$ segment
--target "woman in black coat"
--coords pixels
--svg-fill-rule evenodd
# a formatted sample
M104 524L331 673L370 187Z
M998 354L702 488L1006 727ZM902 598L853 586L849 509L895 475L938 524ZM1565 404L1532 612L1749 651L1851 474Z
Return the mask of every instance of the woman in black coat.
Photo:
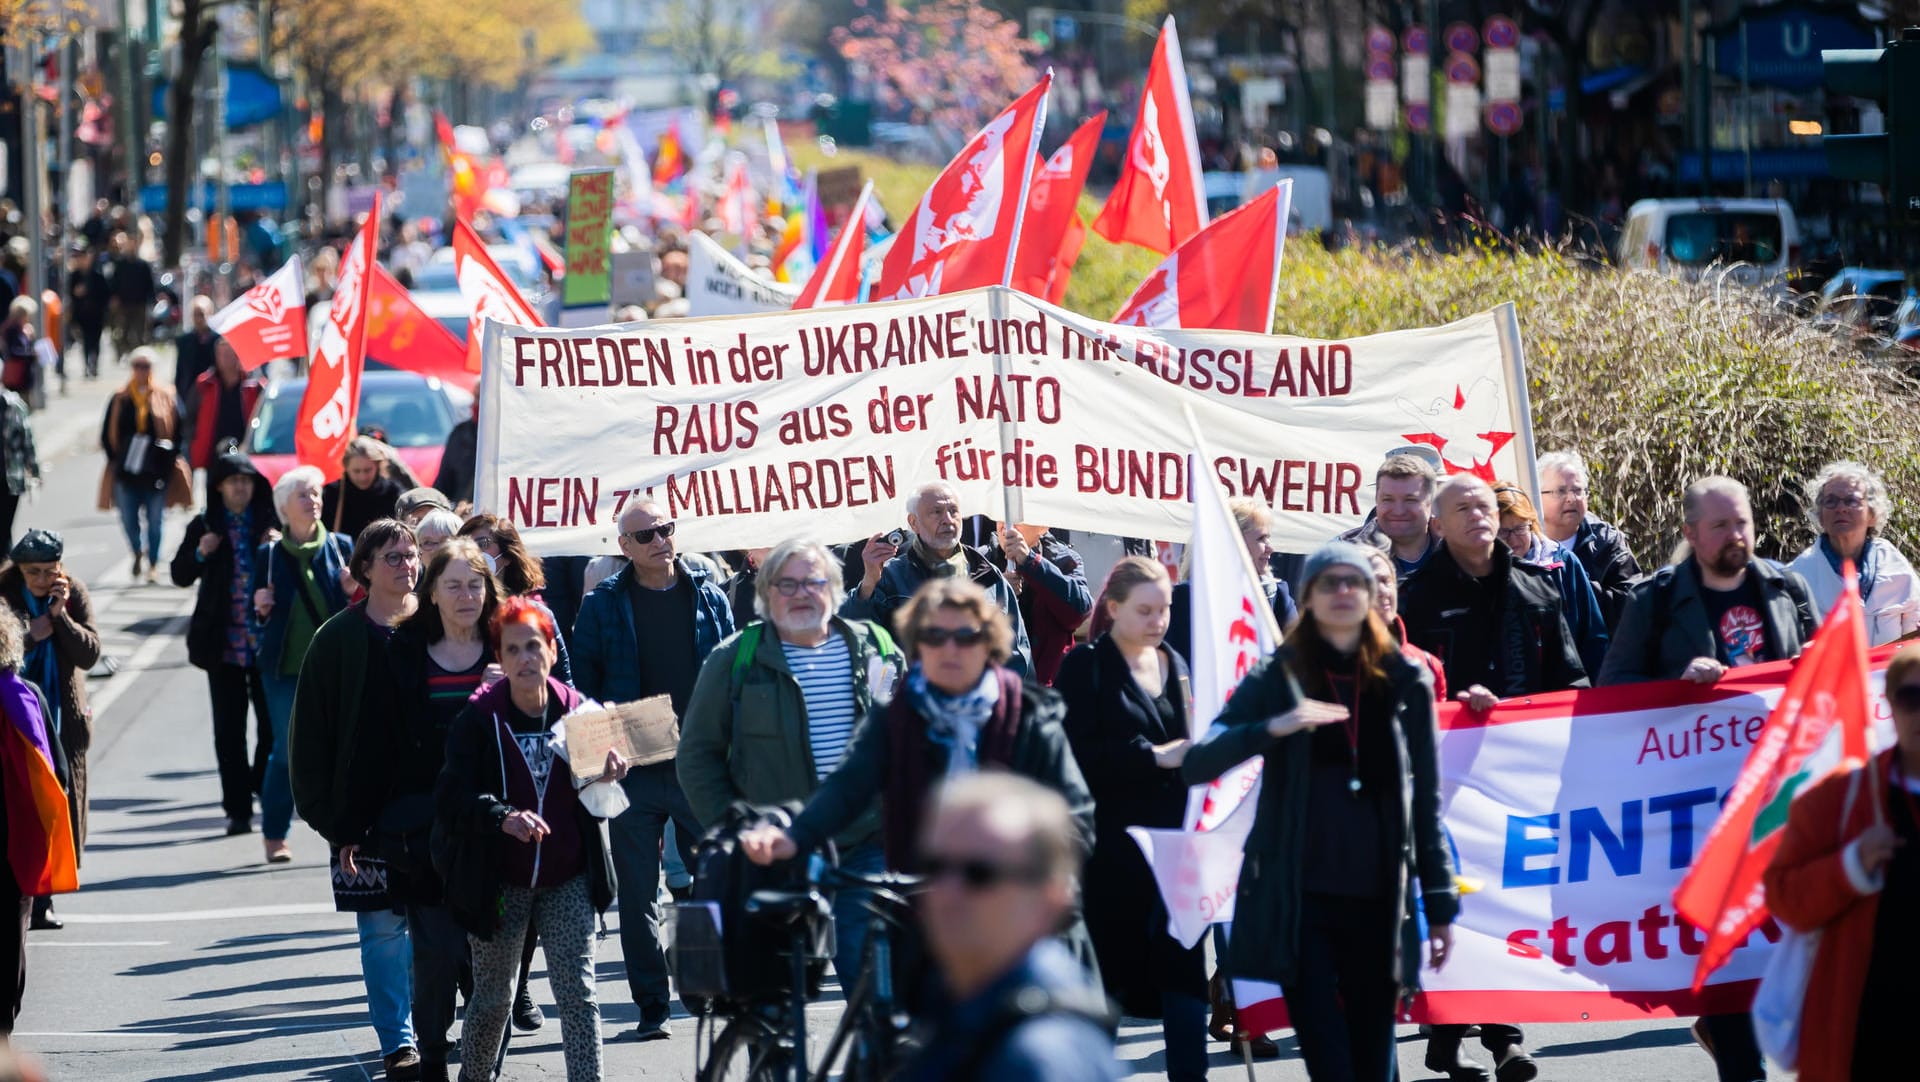
M1110 629L1091 643L1077 647L1063 660L1053 686L1066 703L1066 735L1093 797L1096 845L1084 871L1084 909L1107 992L1130 1017L1162 1017L1169 1079L1194 1082L1206 1078L1206 977L1202 949L1184 947L1168 934L1168 915L1149 865L1127 831L1128 827L1179 828L1183 823L1188 790L1178 771L1191 739L1191 693L1186 663L1162 642L1168 623L1172 587L1165 569L1154 560L1139 556L1123 558L1111 571L1098 599Z
M206 508L191 521L169 567L174 584L181 587L199 585L187 635L189 662L207 673L215 749L229 836L251 831L254 794L260 791L273 744L272 722L253 638L250 590L254 562L262 545L277 525L270 487L248 457L234 448L219 455L208 468ZM250 706L256 718L256 749L251 761L247 754L247 718Z
M1394 1077L1396 1003L1417 989L1421 948L1413 883L1418 880L1433 968L1446 962L1459 903L1440 811L1437 739L1431 679L1424 666L1405 658L1373 605L1374 572L1367 548L1336 541L1314 552L1306 561L1302 614L1285 645L1246 674L1214 725L1187 752L1181 773L1189 784L1209 782L1256 755L1264 759L1253 823L1246 841L1226 962L1230 977L1281 984L1310 1078L1387 1082Z

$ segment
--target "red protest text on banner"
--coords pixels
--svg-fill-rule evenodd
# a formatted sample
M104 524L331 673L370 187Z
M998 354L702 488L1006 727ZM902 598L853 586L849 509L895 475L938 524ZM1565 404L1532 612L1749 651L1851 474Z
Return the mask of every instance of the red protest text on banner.
M376 260L377 231L380 220L380 195L376 193L373 207L360 231L356 234L342 263L328 317L311 363L308 380L296 422L296 448L301 464L317 466L330 481L341 476L343 451L354 435L368 320L369 299Z

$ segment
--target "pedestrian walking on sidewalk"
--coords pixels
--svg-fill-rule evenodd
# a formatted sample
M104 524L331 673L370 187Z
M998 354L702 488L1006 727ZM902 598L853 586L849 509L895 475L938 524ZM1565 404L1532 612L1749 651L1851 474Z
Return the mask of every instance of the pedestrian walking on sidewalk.
M277 523L267 482L247 456L232 447L209 464L206 480L206 508L190 522L170 565L172 581L179 587L199 586L187 633L188 661L207 673L215 752L229 837L252 831L253 796L261 790L273 744L273 727L253 632L250 592L255 560ZM256 751L249 759L247 734L250 709L256 720Z
M0 475L0 543L0 550L10 550L14 539L14 523L21 498L40 482L41 472L36 443L27 405L20 396L10 391L0 390Z
M108 459L101 483L99 510L117 508L132 557L132 574L137 581L157 582L164 512L169 500L169 485L175 483L179 413L172 389L154 380L155 354L143 347L133 352L129 381L110 399L103 419L100 442Z
M388 860L369 845L385 805L395 744L393 732L380 730L391 721L389 703L393 688L389 646L398 625L415 613L418 550L411 528L391 518L371 523L356 540L348 571L366 595L323 624L313 636L300 669L288 739L288 765L295 804L303 818L333 849L330 860L336 910L355 913L370 1019L380 1041L387 1077L398 1082L419 1078L421 1062L411 1016L413 970L408 924L401 901L392 895Z
M537 926L559 1010L568 1082L597 1082L602 1076L600 1012L594 985L594 921L614 902L613 862L601 827L600 798L620 793L587 793L616 784L627 774L627 763L610 751L593 783L577 791L565 747L551 732L560 719L583 703L581 694L551 676L558 632L547 610L523 597L502 602L491 623L491 642L506 677L475 697L453 722L435 795L434 862L444 881L447 905L470 936L474 986L462 1028L462 1082L484 1082L494 1076L495 1064L485 1052L502 1047L527 925Z
M84 848L87 825L87 756L92 734L92 716L85 683L87 673L100 659L100 642L86 588L63 567L64 543L59 534L37 528L28 532L11 550L12 566L0 571L0 597L27 626L28 640L22 675L37 686L48 701L47 728L64 753L65 773L61 780L66 789L76 864ZM37 899L32 921L35 929L56 930L62 926L46 897Z
M288 767L290 722L300 668L315 634L330 617L345 608L357 588L347 568L353 549L352 539L327 531L319 521L323 475L316 467L302 466L285 473L273 487L273 501L284 525L281 538L263 543L255 555L250 593L255 631L256 652L272 726L272 746L261 788L262 830L267 862L284 864L292 859L287 842L294 806Z

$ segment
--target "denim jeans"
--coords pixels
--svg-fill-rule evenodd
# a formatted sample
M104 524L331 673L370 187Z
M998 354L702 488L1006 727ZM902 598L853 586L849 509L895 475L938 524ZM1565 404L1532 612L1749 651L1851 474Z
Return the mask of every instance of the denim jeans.
M869 897L868 892L843 889L835 894L832 905L835 934L834 967L844 994L851 991L858 975L870 916L866 907ZM839 865L842 870L864 876L878 875L886 870L883 848L876 841L850 847L839 854Z
M671 761L632 768L622 783L630 802L629 809L607 823L619 899L619 932L629 988L635 1004L645 1009L669 1005L670 986L667 962L660 940L657 900L661 875L661 848L665 822L674 821L680 858L690 864L700 828L674 773L675 763Z
M294 811L288 761L289 726L298 678L283 676L263 668L261 678L265 689L273 735L272 747L261 789L261 808L262 836L269 840L284 840L288 835Z
M165 490L133 485L115 481L115 496L123 530L131 551L137 556L144 554L150 565L157 565L161 551L161 538L164 521ZM145 517L145 544L143 550L141 518L143 510Z
M411 1022L412 986L412 954L406 917L390 909L356 914L360 941L360 951L370 1019L379 1039L382 1056L389 1055L403 1046L417 1046Z

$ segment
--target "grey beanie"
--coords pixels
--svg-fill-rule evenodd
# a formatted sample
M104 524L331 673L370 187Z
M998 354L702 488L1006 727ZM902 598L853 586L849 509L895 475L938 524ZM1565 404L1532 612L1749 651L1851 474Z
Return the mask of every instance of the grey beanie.
M1375 591L1374 566L1368 549L1356 543L1336 540L1323 545L1306 558L1302 579L1303 595L1311 592L1313 582L1321 573L1335 566L1346 566L1357 570L1364 578L1370 595Z

